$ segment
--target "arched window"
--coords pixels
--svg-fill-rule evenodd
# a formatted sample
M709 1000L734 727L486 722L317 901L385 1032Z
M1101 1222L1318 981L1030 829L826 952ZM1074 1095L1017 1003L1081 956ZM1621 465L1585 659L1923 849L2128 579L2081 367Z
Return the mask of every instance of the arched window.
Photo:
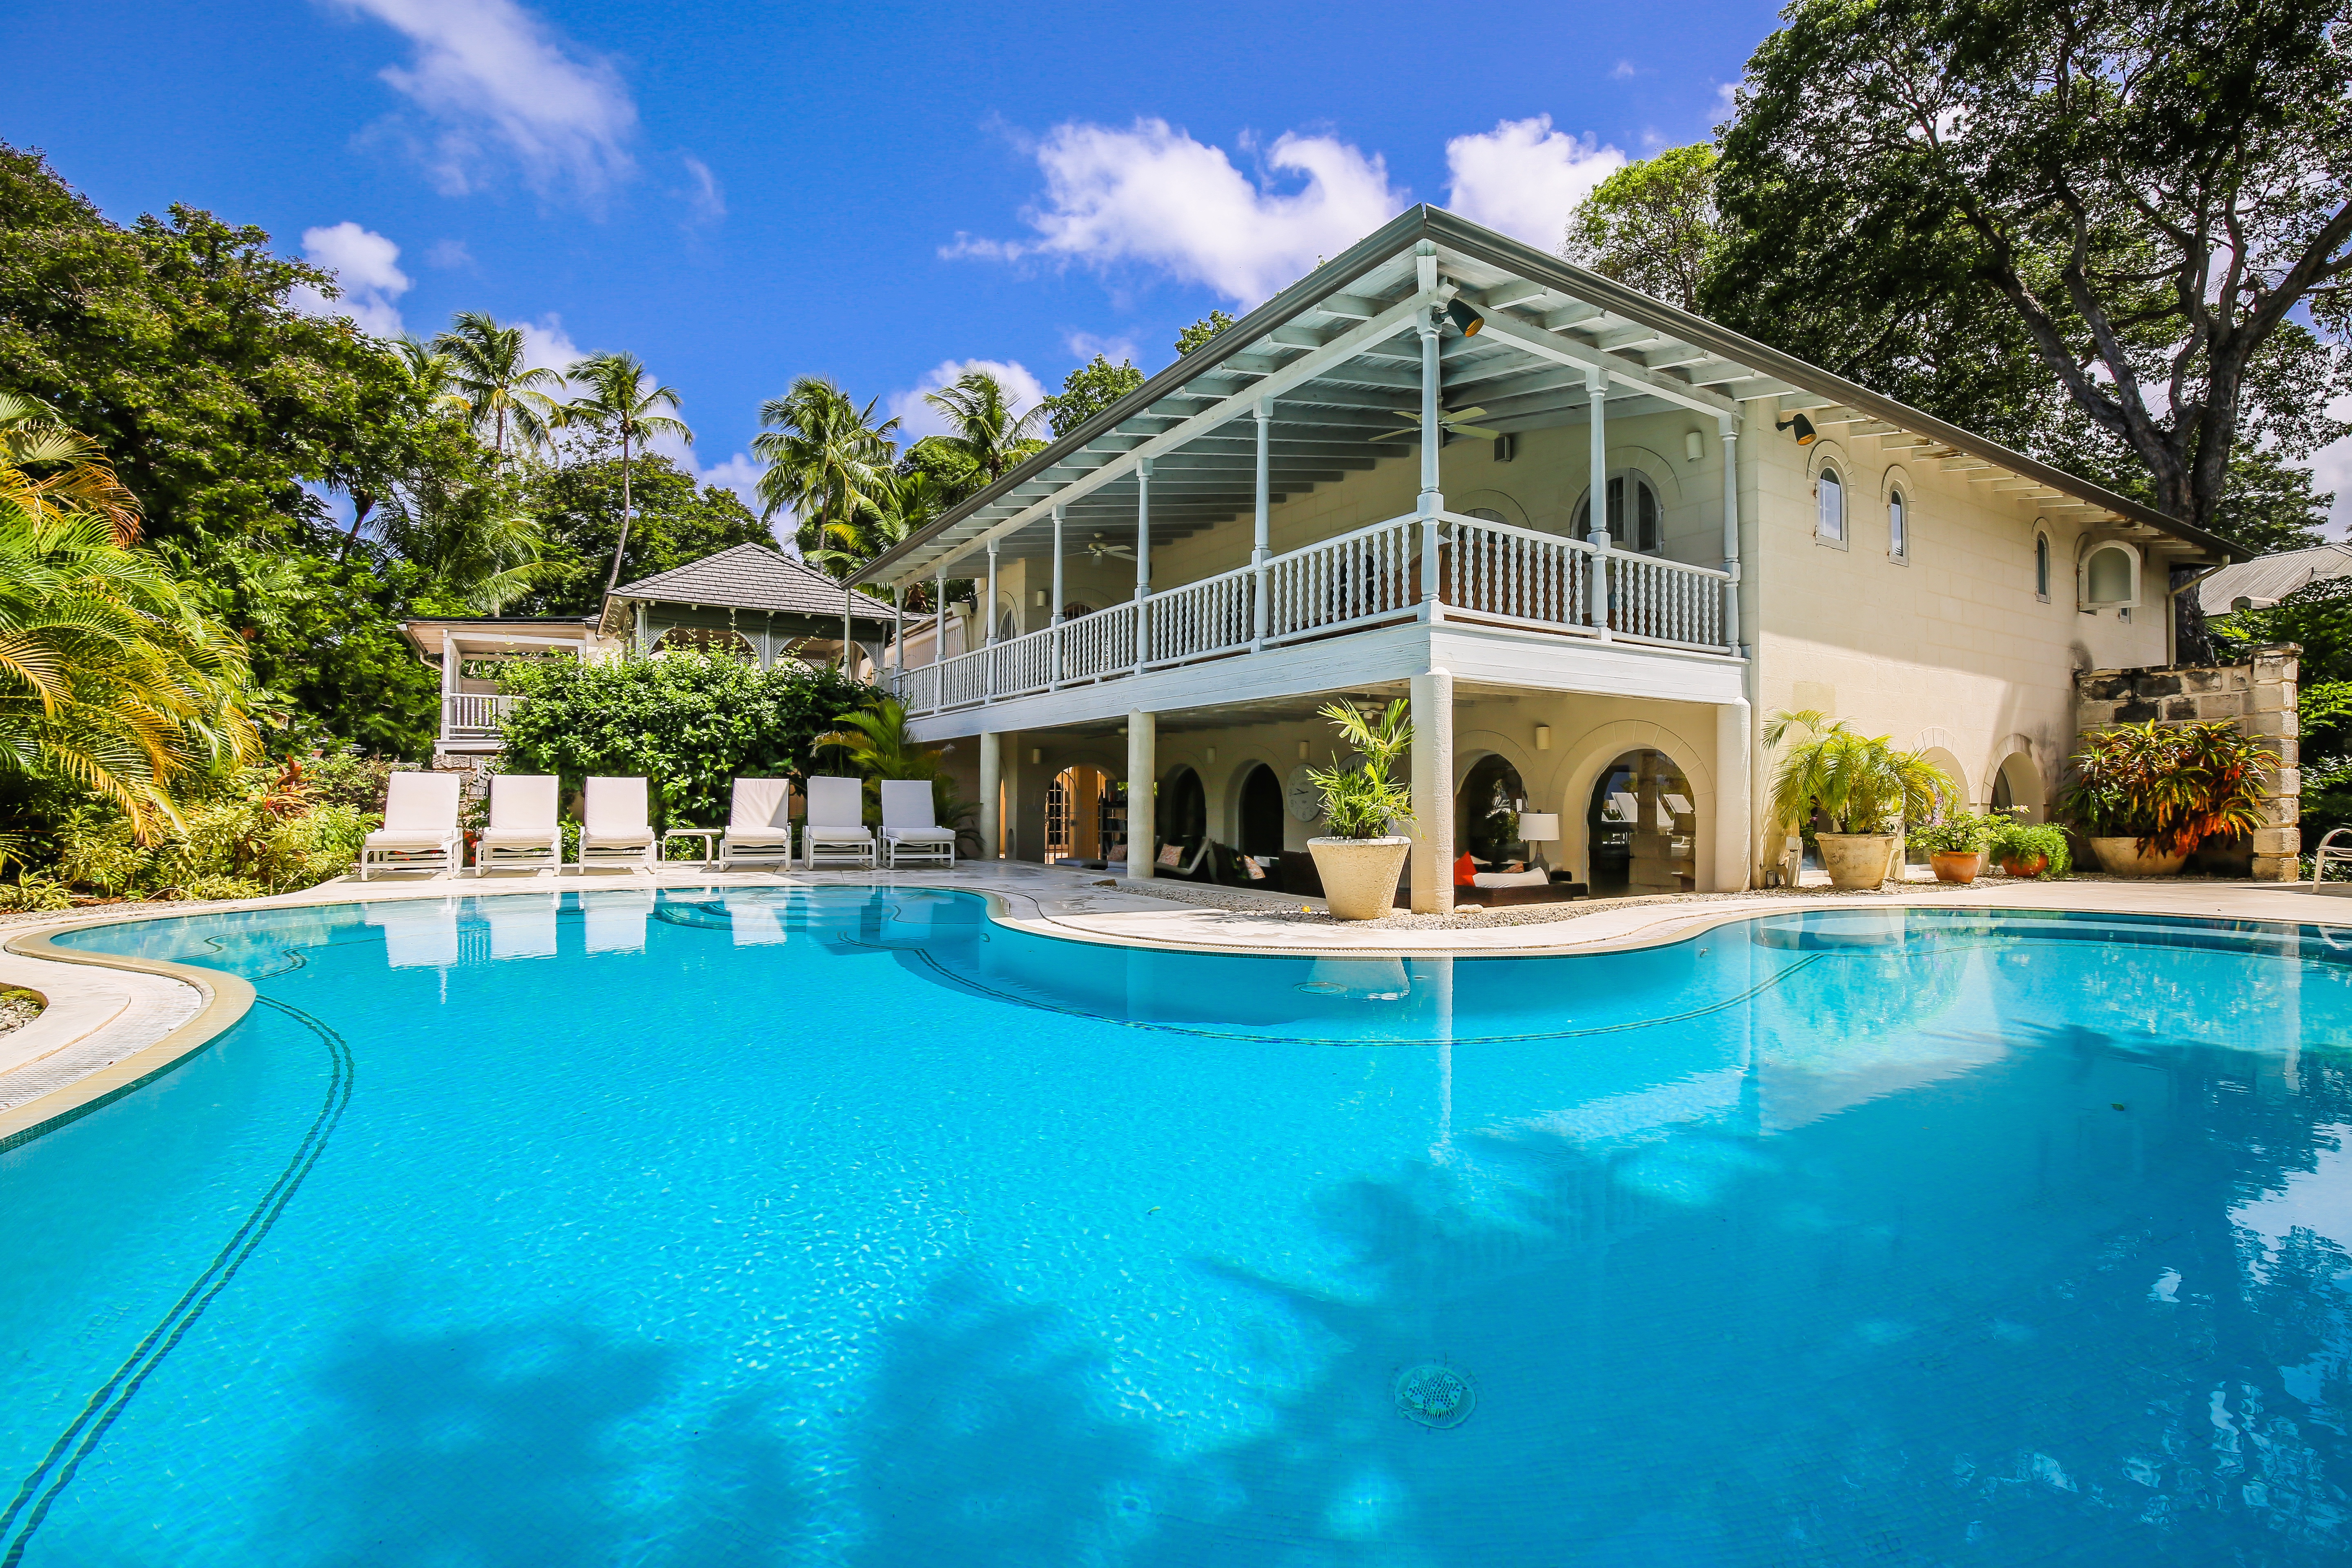
M2080 600L2081 607L2087 609L2132 605L2138 598L2138 556L2127 546L2115 542L2095 546L2084 562Z
M2035 592L2038 598L2045 602L2050 599L2051 574L2051 547L2048 533L2037 531L2035 541Z
M1899 489L1890 490L1888 501L1889 552L1892 558L1898 561L1907 560L1908 542L1906 505L1905 497Z
M1637 469L1627 469L1608 479L1608 521L1613 546L1654 555L1663 551L1663 510L1652 482ZM1574 533L1581 537L1591 531L1590 489L1577 506L1572 526ZM1630 517L1627 494L1629 486L1633 494Z
M1846 539L1843 481L1835 468L1825 466L1820 471L1816 483L1817 509L1817 536L1822 540L1843 543Z

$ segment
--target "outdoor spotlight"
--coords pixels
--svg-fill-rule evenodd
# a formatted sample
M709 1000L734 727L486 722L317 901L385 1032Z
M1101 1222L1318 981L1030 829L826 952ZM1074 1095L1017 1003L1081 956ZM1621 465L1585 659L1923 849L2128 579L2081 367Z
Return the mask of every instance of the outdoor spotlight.
M1485 325L1485 318L1464 300L1457 298L1449 302L1446 308L1447 316L1465 337L1475 336Z
M1785 431L1794 428L1796 443L1801 447L1812 444L1817 438L1817 431L1805 416L1801 413L1795 415L1788 421L1776 423L1775 430Z

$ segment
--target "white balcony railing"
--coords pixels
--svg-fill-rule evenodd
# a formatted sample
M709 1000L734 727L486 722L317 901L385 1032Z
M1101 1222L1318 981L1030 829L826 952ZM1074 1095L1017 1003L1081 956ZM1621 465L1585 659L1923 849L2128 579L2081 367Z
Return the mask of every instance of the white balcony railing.
M927 713L1244 653L1261 647L1339 635L1419 616L1426 576L1434 574L1444 618L1505 625L1574 637L1717 654L1735 651L1723 643L1729 573L1447 512L1433 521L1413 516L1393 519L1270 558L1262 575L1250 566L1179 586L944 661L907 669L894 679L909 712Z
M443 698L441 736L444 741L495 739L504 721L522 698L494 694L445 694Z

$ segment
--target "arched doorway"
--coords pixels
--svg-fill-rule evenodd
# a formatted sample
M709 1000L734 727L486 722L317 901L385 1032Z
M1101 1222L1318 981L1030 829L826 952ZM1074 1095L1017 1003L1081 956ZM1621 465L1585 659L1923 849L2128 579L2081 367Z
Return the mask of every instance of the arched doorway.
M1253 767L1243 781L1237 805L1239 849L1245 856L1266 857L1280 854L1284 848L1284 823L1286 813L1281 785L1271 768L1261 763Z
M1990 809L1996 814L2008 814L2025 823L2040 823L2045 820L2046 799L2040 771L2029 754L2020 751L2005 758L1995 772L1990 795Z
M1197 772L1185 765L1172 773L1159 794L1156 815L1159 838L1162 844L1180 846L1187 861L1207 834L1205 791Z
M1527 790L1514 765L1500 754L1488 754L1473 765L1456 796L1456 844L1486 869L1502 869L1515 863L1530 865L1528 846L1519 837L1520 816L1528 807Z
M1107 862L1125 856L1126 785L1099 769L1085 765L1073 765L1055 774L1046 791L1045 861Z
M1680 766L1661 751L1641 749L1621 754L1600 774L1588 808L1591 896L1598 898L1696 890L1696 813L1693 789Z

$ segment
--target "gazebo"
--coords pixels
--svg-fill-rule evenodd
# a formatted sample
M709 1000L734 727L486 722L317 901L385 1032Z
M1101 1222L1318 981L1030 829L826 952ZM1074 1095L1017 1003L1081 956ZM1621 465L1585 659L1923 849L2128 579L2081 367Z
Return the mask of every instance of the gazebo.
M598 629L606 637L625 640L640 651L685 647L737 651L765 669L786 656L824 663L841 657L845 644L855 644L868 664L878 670L881 648L892 622L892 607L863 594L849 592L833 579L772 548L747 542L661 574L620 585L606 596Z

